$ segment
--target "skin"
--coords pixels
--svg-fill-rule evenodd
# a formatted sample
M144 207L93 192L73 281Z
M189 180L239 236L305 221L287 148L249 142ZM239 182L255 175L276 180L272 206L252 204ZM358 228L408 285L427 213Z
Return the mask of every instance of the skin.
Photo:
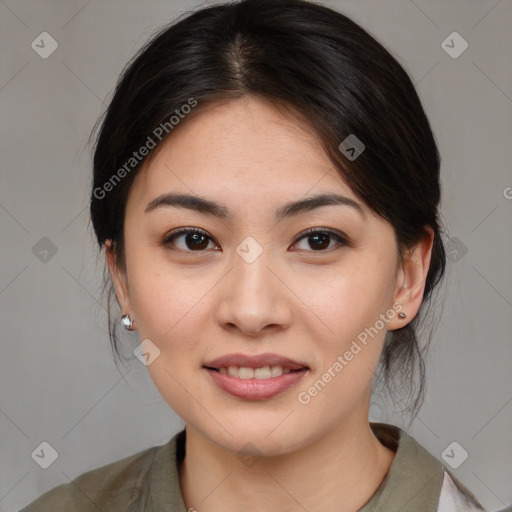
M372 379L382 350L386 332L403 326L415 316L421 304L432 249L433 231L408 253L400 266L393 227L362 203L341 178L310 129L263 100L247 96L196 114L181 125L136 176L127 201L125 220L126 272L117 266L110 242L106 247L106 257L122 312L134 315L141 340L150 339L161 353L147 368L162 397L185 422L187 433L186 458L180 470L180 483L186 506L202 511L295 511L303 507L310 512L325 510L354 511L365 504L384 479L395 454L380 443L371 430L368 418ZM297 386L269 400L253 401L232 397L218 388L202 366L206 361L234 351L253 355L271 351L308 364L310 369ZM407 319L393 318L306 406L298 402L297 394L311 387L363 331L396 303L401 304ZM231 213L231 218L222 220L194 210L167 206L145 213L148 203L167 191L194 194L224 204ZM335 205L322 207L276 222L273 212L286 202L325 192L337 192L356 201L364 208L364 218L350 207ZM320 251L302 232L310 228L338 230L348 238L348 246L330 237ZM197 227L208 235L199 252L184 234L166 246L162 241L173 229ZM247 236L253 237L264 250L250 265L235 250ZM248 468L236 454L249 441L258 462Z

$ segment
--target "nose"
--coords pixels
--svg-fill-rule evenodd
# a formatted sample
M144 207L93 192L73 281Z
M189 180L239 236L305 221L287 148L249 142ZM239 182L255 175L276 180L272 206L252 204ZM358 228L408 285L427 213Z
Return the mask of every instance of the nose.
M218 324L224 329L240 333L252 337L258 337L287 328L291 321L291 307L290 297L292 293L285 284L285 280L276 270L272 269L264 251L256 260L249 263L237 254L234 256L233 267L221 282L218 290L219 298L216 312Z

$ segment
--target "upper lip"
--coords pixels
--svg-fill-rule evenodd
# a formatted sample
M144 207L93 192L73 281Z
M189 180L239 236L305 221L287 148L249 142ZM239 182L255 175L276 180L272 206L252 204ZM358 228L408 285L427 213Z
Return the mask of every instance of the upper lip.
M266 353L255 355L248 355L240 353L233 353L224 355L209 361L204 364L205 367L218 369L222 367L226 368L232 366L255 368L259 368L265 366L279 366L285 369L296 370L304 368L308 369L307 365L277 354L271 353Z

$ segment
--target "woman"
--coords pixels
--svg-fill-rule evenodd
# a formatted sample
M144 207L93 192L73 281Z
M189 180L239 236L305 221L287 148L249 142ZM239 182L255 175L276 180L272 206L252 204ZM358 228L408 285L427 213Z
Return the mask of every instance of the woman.
M63 511L142 511L335 510L341 512L391 510L422 512L483 510L473 496L431 455L398 426L369 422L370 396L378 376L409 391L413 413L420 407L423 395L423 363L415 327L444 272L445 256L438 214L440 198L439 155L431 128L409 77L395 59L362 28L343 15L315 3L298 0L247 0L203 8L165 29L143 48L123 73L103 121L96 146L90 212L96 236L105 257L123 326L141 337L138 355L165 401L184 420L186 427L168 442L80 475L72 483L59 485L29 505L22 512ZM118 349L115 325L109 325L113 348ZM419 393L412 386L413 370L419 372Z

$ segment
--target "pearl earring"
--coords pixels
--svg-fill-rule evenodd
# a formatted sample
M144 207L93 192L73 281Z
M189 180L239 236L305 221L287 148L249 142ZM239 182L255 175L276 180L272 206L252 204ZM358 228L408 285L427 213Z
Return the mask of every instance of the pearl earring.
M123 314L121 318L121 323L126 330L130 331L134 331L135 329L133 326L134 320L135 322L135 317L130 317L130 314Z

